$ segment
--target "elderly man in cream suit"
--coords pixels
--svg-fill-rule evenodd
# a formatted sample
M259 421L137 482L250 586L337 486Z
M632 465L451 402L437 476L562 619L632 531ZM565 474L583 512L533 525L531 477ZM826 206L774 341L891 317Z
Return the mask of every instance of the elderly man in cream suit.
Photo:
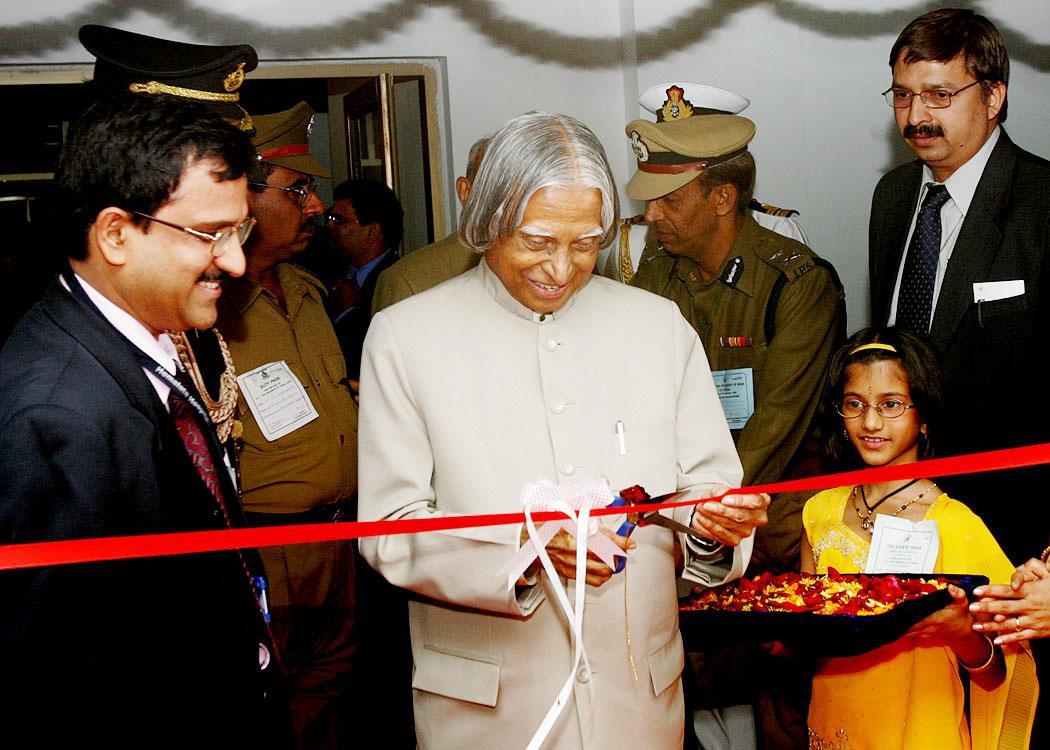
M569 116L532 113L511 120L492 140L461 220L461 239L486 257L475 269L376 314L363 350L360 432L360 516L362 520L419 518L519 511L522 485L542 478L563 486L605 476L614 489L640 483L653 495L688 488L694 498L711 497L740 482L741 470L713 385L702 344L672 302L591 274L600 249L613 239L617 215L616 192L602 146L587 128ZM529 571L510 588L503 568L522 542L520 525L363 539L361 552L388 580L415 593L410 609L416 730L420 748L525 748L574 667L572 634L552 587L563 586L575 597L575 540L561 531L547 547L559 577ZM683 735L683 648L678 626L673 533L646 525L629 540L604 530L628 555L624 571L616 574L593 555L588 561L583 639L588 661L577 669L568 700L543 745L547 748L681 748ZM674 510L675 520L691 525L697 536L681 535L686 578L717 584L742 574L754 527L764 523L768 496L737 495Z

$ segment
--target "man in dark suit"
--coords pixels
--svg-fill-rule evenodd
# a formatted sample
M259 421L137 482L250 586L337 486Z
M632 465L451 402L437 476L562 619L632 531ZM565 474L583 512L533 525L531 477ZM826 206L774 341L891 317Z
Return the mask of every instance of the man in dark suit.
M1044 341L1048 321L1045 285L1047 250L1050 245L1050 164L1014 145L1004 130L1009 62L1002 38L992 22L966 9L930 11L907 26L891 50L892 85L886 93L902 137L919 159L884 175L875 191L871 209L869 255L873 323L907 326L928 335L943 359L946 419L936 454L947 455L1030 444L1050 440L1047 400L1040 397ZM948 491L980 512L1011 559L1018 563L1044 548L1050 525L1050 506L1042 499L1047 485L1046 471L1037 468L944 481Z
M17 325L0 356L0 544L225 528L244 525L234 482L200 397L184 377L168 332L213 326L224 279L244 272L241 244L251 229L244 176L255 159L248 139L214 114L175 99L127 96L104 99L92 106L75 126L60 161L56 182L70 223L67 241L68 267ZM0 656L4 677L0 698L0 725L5 747L224 745L242 747L282 745L289 725L279 703L279 663L253 583L259 567L250 551L225 552L48 567L0 574Z
M380 274L396 262L403 232L403 210L394 191L381 182L368 179L344 181L334 189L334 203L325 218L332 249L339 257L344 273L337 282L329 299L329 311L346 360L348 377L355 382L359 377L362 346L370 322L373 298Z

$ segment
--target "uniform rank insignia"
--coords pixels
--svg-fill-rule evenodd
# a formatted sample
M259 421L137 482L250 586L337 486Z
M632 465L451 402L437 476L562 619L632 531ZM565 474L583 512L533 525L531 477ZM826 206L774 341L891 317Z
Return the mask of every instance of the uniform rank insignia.
M722 336L718 338L721 348L751 348L753 345L753 339L749 336Z
M744 261L741 256L737 256L727 265L720 279L728 286L735 287L744 268Z

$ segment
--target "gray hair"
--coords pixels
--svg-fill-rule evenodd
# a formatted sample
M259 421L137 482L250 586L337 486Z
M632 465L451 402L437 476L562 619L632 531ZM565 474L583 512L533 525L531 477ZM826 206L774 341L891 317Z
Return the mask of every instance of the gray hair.
M569 189L594 188L602 195L601 217L603 233L601 247L606 247L614 239L619 212L618 196L605 152L599 140L583 123L567 115L530 112L510 120L491 139L472 187L460 221L459 236L463 243L482 254L497 242L511 237L521 223L528 201L539 190L550 187Z
M492 137L487 135L476 141L471 147L468 154L468 161L466 171L464 176L471 184L476 176L488 145Z

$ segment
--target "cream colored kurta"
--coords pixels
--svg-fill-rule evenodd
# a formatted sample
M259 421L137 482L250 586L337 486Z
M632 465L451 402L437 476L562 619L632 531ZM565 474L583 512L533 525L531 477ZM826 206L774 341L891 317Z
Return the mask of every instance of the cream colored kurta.
M566 485L605 475L614 489L641 483L653 496L689 486L701 498L715 482L737 487L742 475L701 344L672 301L595 276L558 313L541 317L514 301L484 261L476 269L382 311L373 319L363 353L360 429L360 519L371 520L521 511L518 497L523 483L544 478ZM546 581L523 590L508 590L500 570L518 547L520 526L504 526L361 540L362 553L388 580L419 595L410 605L417 737L421 748L523 748L555 698L573 663L569 629ZM579 673L572 700L555 726L545 748L681 748L683 727L681 680L683 649L678 626L671 532L652 526L638 529L626 569L600 588L588 588L583 638L594 674ZM733 554L733 567L688 556L687 568L715 582L740 574L750 550L750 540ZM616 422L624 424L626 455L620 455ZM687 523L690 510L682 507L675 517Z

